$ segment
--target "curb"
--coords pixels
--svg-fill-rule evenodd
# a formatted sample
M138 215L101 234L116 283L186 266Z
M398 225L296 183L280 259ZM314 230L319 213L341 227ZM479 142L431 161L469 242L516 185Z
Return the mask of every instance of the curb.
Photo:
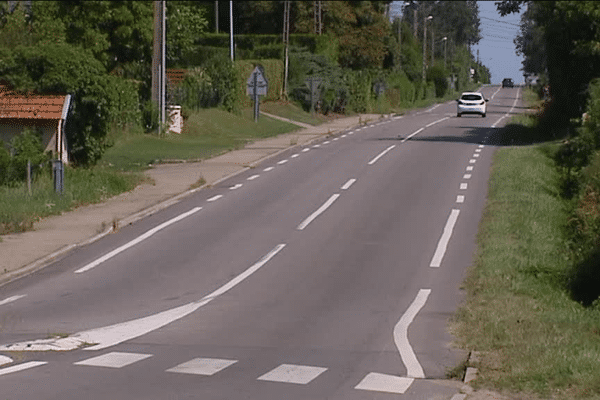
M478 370L474 365L478 365L480 361L480 353L472 350L469 354L466 364L466 368L465 373L463 380L463 385L460 389L460 393L455 394L450 400L465 400L468 396L474 392L474 389L468 384L477 378Z
M359 126L368 126L371 124L359 123L360 124L325 133L315 134L315 138L308 141L302 144L296 144L259 158L240 170L223 177L211 183L207 183L199 187L185 191L172 197L118 220L113 221L113 224L102 232L81 242L64 246L52 253L18 269L7 273L0 277L0 287L1 287L17 279L31 274L44 268L52 263L61 259L74 249L93 243L114 232L121 226L130 225L146 217L156 213L177 203L182 199L207 187L216 185L248 170L260 163L272 157L276 157L282 153L297 147L309 145L318 140L320 140L326 135L332 135L340 133L344 131L354 129ZM389 115L378 120L394 120L393 116Z

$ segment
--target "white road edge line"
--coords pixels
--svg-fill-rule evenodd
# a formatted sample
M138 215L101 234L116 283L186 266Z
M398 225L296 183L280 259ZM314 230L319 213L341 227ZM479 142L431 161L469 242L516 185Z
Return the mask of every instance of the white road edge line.
M202 207L195 207L195 208L165 222L150 230L136 238L101 257L75 271L75 273L81 273L86 272L122 252L150 237L159 231L193 214L202 209Z
M350 188L352 185L352 184L356 182L356 179L352 178L351 177L341 188L342 190L346 190Z
M411 304L402 316L394 328L393 334L395 343L400 353L401 358L407 370L407 377L412 378L425 378L423 370L408 340L408 329L413 320L422 307L424 306L431 292L431 289L421 289Z
M298 225L297 230L302 230L306 228L309 224L329 207L333 204L333 202L341 195L337 194L333 194L326 202L308 217L300 224Z
M443 258L452 233L454 227L460 212L460 210L456 209L452 209L450 216L449 216L442 235L439 241L435 252L430 264L430 267L439 267Z
M369 161L368 165L372 165L376 162L388 152L394 148L395 146L394 144L386 149L370 161Z
M25 363L13 366L0 369L0 376L3 375L28 369L47 364L47 362L43 361L31 361Z
M284 248L287 244L279 244L257 262L221 287L199 300L178 307L145 317L116 324L80 332L65 338L44 339L35 341L0 346L0 350L7 351L46 351L50 350L61 351L74 350L89 342L95 345L87 347L83 350L101 350L141 336L160 328L186 316L223 294L230 290L257 271L262 267Z
M19 299L28 296L26 295L17 295L10 297L0 301L0 306L13 302Z

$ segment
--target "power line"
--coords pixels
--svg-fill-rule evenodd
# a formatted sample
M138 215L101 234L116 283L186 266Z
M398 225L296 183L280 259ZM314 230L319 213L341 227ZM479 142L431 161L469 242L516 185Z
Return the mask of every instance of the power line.
M504 21L494 19L481 16L480 18L489 20L497 22L514 26L520 27L520 25Z

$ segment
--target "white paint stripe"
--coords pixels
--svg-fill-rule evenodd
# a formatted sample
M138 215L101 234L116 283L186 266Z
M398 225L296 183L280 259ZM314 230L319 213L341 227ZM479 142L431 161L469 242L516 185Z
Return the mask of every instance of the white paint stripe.
M28 369L47 364L47 362L41 361L30 361L32 362L28 362L21 364L13 366L0 369L0 376Z
M333 141L335 141L339 140L339 138L334 138Z
M476 153L480 153L482 150L478 148L479 149L475 149L475 151Z
M446 118L443 118L439 120L433 122L425 126L428 127L432 126L434 125L445 120L449 119L449 117L444 117Z
M277 164L281 165L286 163L289 161L286 159L279 161Z
M453 209L448 219L446 224L442 235L439 241L435 252L430 264L430 267L439 267L443 258L453 230L455 224L461 210Z
M325 141L323 144L325 145L330 143L330 141Z
M353 183L357 181L355 180L357 179L351 178L341 187L342 190L346 190L351 187Z
M476 158L480 157L480 154L478 153L474 153L472 157Z
M424 306L431 291L430 289L421 289L412 303L408 308L394 328L394 341L400 353L401 358L407 370L407 376L410 378L425 378L423 370L408 340L408 329L413 320L422 307Z
M466 184L468 183L461 183L460 186L460 190L466 190L468 185Z
M467 166L466 169L466 171L472 171L473 170L473 166Z
M463 177L463 179L469 179L473 176L470 174L464 174Z
M268 167L263 170L264 172L268 172L274 169L273 165L272 167L271 165L270 167Z
M456 201L456 203L464 203L465 196L463 195L458 195Z
M494 92L490 99L491 100L493 100L494 96L500 91L501 87L497 89L496 92Z
M392 145L378 155L369 162L368 165L372 165L376 162L388 152L394 148L395 146L396 145Z
M217 359L211 358L197 358L181 364L166 370L166 372L180 373L202 375L207 376L211 376L232 365L238 362L238 360Z
M404 394L415 380L412 378L400 377L396 376L371 372L354 388L361 390L382 392L389 393Z
M405 142L417 134L424 130L424 128L420 128L420 129L411 134L401 141L401 143L403 143Z
M429 109L424 112L428 113L431 112L435 109L441 105L439 104L437 104L435 105Z
M329 207L333 204L333 203L339 196L339 194L333 194L326 202L302 222L297 228L298 230L302 230L306 228L309 224Z
M257 179L260 175L253 175L249 177L248 176L247 180L250 181Z
M320 144L317 144L313 145L313 148L319 148L320 146Z
M150 230L133 240L123 245L103 256L75 271L75 273L81 273L86 272L122 252L150 237L161 230L193 214L202 209L202 207L195 207L193 209L167 221Z
M208 202L213 202L221 198L222 197L224 196L221 195L216 195L206 200Z
M350 131L349 133L348 131L348 135L353 135L354 133L354 131Z
M471 159L468 161L472 164L476 163L476 160L475 159Z
M241 184L237 184L229 188L230 190L234 190L239 188L243 186L243 184L239 183Z
M304 148L302 151L302 152L306 152L310 151L310 148Z
M482 144L481 144L477 147L482 148L486 147Z
M300 384L307 384L316 378L321 374L327 370L327 368L310 366L287 364L283 364L256 379L258 380Z
M150 354L128 353L122 352L112 352L100 356L94 357L74 363L74 365L95 366L113 368L121 368L126 366L148 358L153 356Z
M13 302L21 298L26 297L26 295L17 295L10 297L0 301L0 306Z
M291 155L291 158L295 158L299 156L299 154L295 154Z
M344 134L340 136L342 137L340 138L344 138L348 135Z

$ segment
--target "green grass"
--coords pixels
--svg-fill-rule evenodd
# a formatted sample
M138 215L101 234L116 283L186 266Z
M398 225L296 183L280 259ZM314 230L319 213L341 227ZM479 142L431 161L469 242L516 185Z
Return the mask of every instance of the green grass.
M567 274L573 262L566 246L565 226L569 217L567 201L560 196L560 182L559 175L549 155L558 144L548 143L539 145L502 148L495 153L489 185L488 200L480 226L477 258L466 279L467 300L457 315L454 328L459 341L465 348L484 352L479 371L478 385L509 391L526 393L528 398L539 396L566 399L583 398L600 399L600 308L585 308L570 298L566 286Z
M253 110L249 109L243 110L242 115L237 115L216 109L207 109L193 112L185 122L184 131L181 135L171 133L162 139L154 135L142 135L132 136L116 141L115 145L108 149L102 159L101 164L113 167L118 170L141 170L147 168L149 164L171 160L197 160L206 159L229 150L241 148L249 141L277 135L299 129L296 125L262 116L256 124L253 120Z
M65 171L64 190L63 195L57 195L54 190L53 180L48 172L42 173L35 180L32 185L32 192L30 196L25 184L9 188L0 186L0 234L26 231L33 229L33 224L41 218L62 213L78 206L100 202L115 195L131 190L140 183L148 179L140 174L132 174L118 173L99 167L91 169L75 169L67 167Z
M268 102L260 104L260 110L275 115L296 121L314 125L318 125L328 120L327 117L319 114L312 115L308 112L304 111L301 107L293 103L277 102Z

